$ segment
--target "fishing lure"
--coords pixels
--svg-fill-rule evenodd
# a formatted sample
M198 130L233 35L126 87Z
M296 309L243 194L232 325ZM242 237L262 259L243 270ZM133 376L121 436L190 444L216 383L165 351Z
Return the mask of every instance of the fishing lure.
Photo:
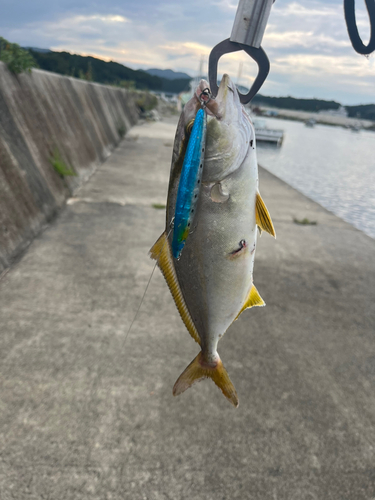
M204 107L197 112L188 143L181 174L178 189L174 219L172 246L172 253L175 259L179 259L184 246L192 226L200 190L204 159L207 122L207 117Z

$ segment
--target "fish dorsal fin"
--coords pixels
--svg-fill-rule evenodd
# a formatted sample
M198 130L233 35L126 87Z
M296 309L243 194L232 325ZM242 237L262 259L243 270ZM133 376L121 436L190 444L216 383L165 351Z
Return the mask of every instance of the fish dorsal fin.
M272 222L271 217L265 204L259 192L257 192L256 199L256 223L258 227L267 232L276 238L275 230Z
M264 301L259 294L254 284L253 284L249 293L242 308L236 318L236 320L237 320L241 313L247 309L256 306L264 306L266 305Z
M185 302L181 289L178 282L176 272L174 267L170 245L166 234L164 231L162 234L150 250L150 257L156 261L167 283L171 293L180 315L188 331L195 341L200 345L201 341Z

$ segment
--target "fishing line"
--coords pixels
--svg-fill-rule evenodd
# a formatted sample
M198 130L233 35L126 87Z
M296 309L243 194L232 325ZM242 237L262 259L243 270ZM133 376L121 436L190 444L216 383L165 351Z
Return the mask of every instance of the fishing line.
M146 294L148 289L154 273L158 262L157 263L157 259L154 265L150 276L148 281L144 292L134 317L125 336L122 346L123 349L129 334L137 317L144 300ZM164 246L163 244L163 247L161 251L163 250Z
M129 327L121 346L121 352L124 347L130 332L136 320L144 300L153 276L158 262L158 260L162 253L166 244L168 244L169 237L173 228L173 218L170 224L170 228L165 241L158 255L140 302L133 319ZM98 370L95 376L94 376L90 392L90 398L87 398L84 411L87 415L93 410L92 406L97 406L94 402L94 396L97 395L99 387L105 367L103 362L98 365ZM90 438L90 426L84 426L84 439L88 441ZM89 466L91 459L91 448L86 455L86 465ZM70 455L70 451L63 458L63 463ZM109 397L111 391L107 391L105 398ZM128 436L131 437L133 433L131 431ZM109 351L109 347L107 347L107 354Z
M140 302L133 319L125 336L124 340L122 344L122 349L125 345L126 341L133 326L137 318L139 312L143 303L145 297L153 276L158 263L158 260L164 249L164 248L168 241L171 232L173 228L173 224L168 233L165 241L162 247L156 260L150 276L143 294Z

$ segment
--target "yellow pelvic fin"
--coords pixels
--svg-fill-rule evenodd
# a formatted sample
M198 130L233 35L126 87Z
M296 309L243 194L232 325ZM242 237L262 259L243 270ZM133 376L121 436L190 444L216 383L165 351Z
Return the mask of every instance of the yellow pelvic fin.
M176 272L174 266L169 242L166 234L164 231L162 234L150 250L150 257L156 261L167 283L171 293L180 315L188 331L195 341L200 345L201 341L198 333L185 303L177 278Z
M256 223L258 227L267 232L271 235L276 238L275 230L272 222L271 217L265 204L259 192L257 192L256 199Z
M259 294L254 284L253 284L249 293L242 308L239 313L235 319L236 320L237 320L241 313L247 309L256 306L264 306L266 305L264 301Z
M173 387L173 395L176 396L182 393L195 383L205 378L211 378L214 382L221 390L226 398L237 408L239 404L237 393L233 384L231 381L227 372L219 358L215 366L210 366L204 363L203 353L201 351L180 376Z

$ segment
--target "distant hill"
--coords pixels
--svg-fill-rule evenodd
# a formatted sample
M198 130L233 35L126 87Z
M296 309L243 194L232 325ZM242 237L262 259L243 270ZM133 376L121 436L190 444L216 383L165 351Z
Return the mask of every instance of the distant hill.
M375 104L366 104L368 105L346 106L346 108L349 116L352 117L356 117L375 121Z
M252 104L257 105L263 104L263 105L285 109L289 109L312 112L317 112L323 110L335 110L339 108L341 104L335 101L328 101L316 99L302 99L294 98L289 96L285 97L276 97L264 96L260 94L257 94L252 101Z
M252 104L257 105L262 105L284 109L290 109L302 111L313 112L332 110L336 110L342 105L335 101L330 101L315 99L302 99L290 97L276 97L264 96L260 94L257 94L252 101ZM348 113L349 117L355 117L375 121L375 104L366 104L368 105L346 106L345 107Z
M48 53L52 51L49 49L40 48L32 47L21 47L26 50L31 50L35 52L46 53Z
M191 77L185 73L181 73L170 70L163 70L153 69L145 71L139 70L133 70L121 64L112 61L106 62L97 58L72 54L65 52L53 52L48 49L28 48L30 52L41 69L106 84L119 85L126 87L158 91L173 93L178 93L188 90ZM251 104L312 112L337 109L342 105L338 102L315 99L299 99L291 97L274 97L257 94ZM346 106L349 116L375 121L375 104L353 106ZM168 77L150 74L157 71L160 75L168 75ZM242 92L248 91L243 87L239 87ZM181 74L185 78L180 78Z
M155 68L151 68L144 71L154 76L156 76L164 78L171 80L182 79L191 79L191 78L188 74L181 72L176 72L170 69L163 70Z
M41 69L65 75L105 84L120 85L127 87L135 87L142 90L150 90L177 93L188 89L190 78L172 80L152 75L142 70L133 70L121 64L112 61L107 62L97 58L89 56L82 56L65 52L42 52L28 49Z

